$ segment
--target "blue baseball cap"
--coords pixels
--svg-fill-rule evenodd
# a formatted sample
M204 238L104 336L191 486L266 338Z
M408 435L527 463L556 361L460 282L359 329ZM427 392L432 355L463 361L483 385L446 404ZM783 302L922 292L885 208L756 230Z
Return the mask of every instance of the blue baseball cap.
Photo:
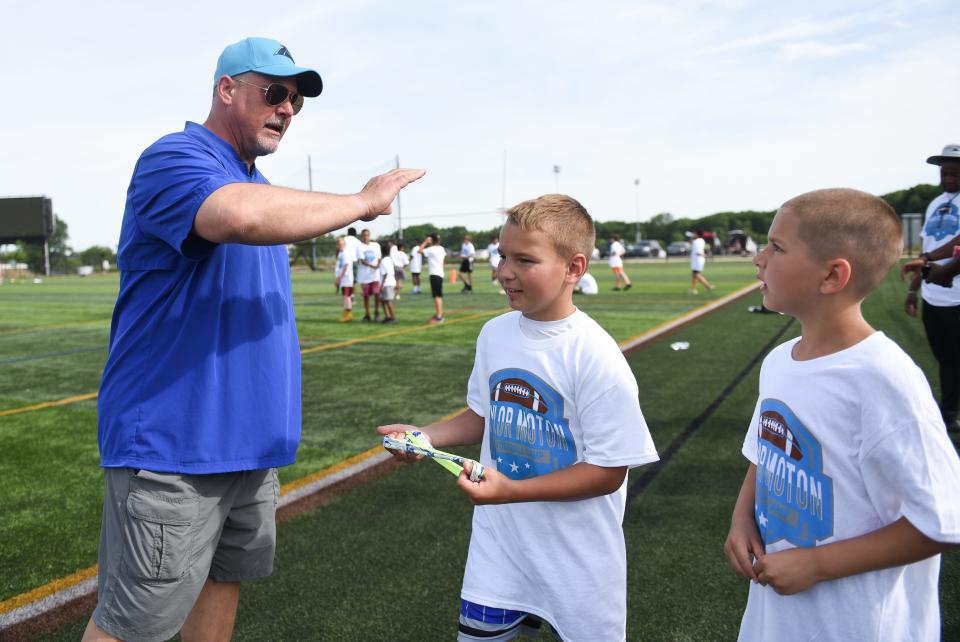
M283 77L296 77L299 92L308 97L315 97L321 93L323 85L320 75L314 70L296 65L290 52L284 45L277 41L265 38L250 37L226 47L219 57L214 79L215 85L222 76L233 76L252 71L266 76Z

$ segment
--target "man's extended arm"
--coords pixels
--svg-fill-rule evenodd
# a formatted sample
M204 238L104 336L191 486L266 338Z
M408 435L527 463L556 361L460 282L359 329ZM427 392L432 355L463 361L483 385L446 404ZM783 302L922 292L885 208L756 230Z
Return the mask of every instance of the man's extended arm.
M240 243L252 245L270 245L292 243L319 236L342 227L357 220L372 220L381 214L389 213L391 203L401 189L424 175L425 171L417 169L395 169L369 180L359 194L341 195L304 191L268 185L247 183L234 183L223 186L209 195L200 207L194 220L194 232L202 238L215 243Z

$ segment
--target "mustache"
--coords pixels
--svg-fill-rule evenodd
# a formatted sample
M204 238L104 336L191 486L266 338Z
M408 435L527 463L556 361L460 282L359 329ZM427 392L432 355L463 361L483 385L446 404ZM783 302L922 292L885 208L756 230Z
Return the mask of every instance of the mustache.
M270 127L274 127L282 130L285 126L288 120L288 118L284 116L277 116L265 122L265 126Z

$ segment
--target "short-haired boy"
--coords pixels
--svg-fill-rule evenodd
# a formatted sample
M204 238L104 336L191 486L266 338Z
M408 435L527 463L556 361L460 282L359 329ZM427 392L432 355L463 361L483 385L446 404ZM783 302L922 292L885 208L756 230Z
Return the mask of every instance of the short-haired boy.
M928 384L920 370L894 342L871 327L861 315L861 302L898 260L902 249L900 221L892 209L879 198L855 190L833 189L807 193L785 203L774 217L767 246L755 259L766 308L796 317L803 334L771 351L761 367L758 402L742 450L750 462L734 511L724 551L735 572L752 581L740 632L740 640L938 640L940 635L938 580L941 552L960 542L960 461L946 434Z
M480 482L468 481L469 463L457 483L476 506L461 596L459 640L510 640L519 634L531 634L543 619L567 642L590 640L626 640L626 555L622 529L628 469L659 459L638 403L637 383L615 341L596 323L573 305L572 290L586 269L595 234L591 217L575 199L560 195L547 195L511 208L501 232L498 277L514 310L486 323L478 336L475 362L468 386L468 408L452 419L420 429L436 447L482 443L480 461L487 469ZM385 435L411 430L415 427L397 424L378 428Z
M380 275L379 268L382 255L380 244L371 240L371 234L369 229L362 229L360 238L361 242L357 250L357 261L358 265L357 282L361 285L364 305L364 313L363 322L371 322L369 300L373 296L375 311L374 320L379 320L380 294Z

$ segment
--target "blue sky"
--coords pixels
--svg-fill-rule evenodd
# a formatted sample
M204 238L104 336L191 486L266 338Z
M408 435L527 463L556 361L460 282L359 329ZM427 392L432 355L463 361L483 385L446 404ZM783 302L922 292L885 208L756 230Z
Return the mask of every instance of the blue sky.
M724 210L769 209L805 190L841 185L881 193L937 180L936 169L923 161L950 142L960 142L960 84L958 79L960 4L951 0L804 2L655 0L651 1L317 2L303 4L248 2L21 2L2 0L1 52L6 63L4 99L0 103L6 152L0 160L0 196L47 195L70 228L72 246L116 245L129 176L140 152L156 138L207 116L216 59L223 47L248 35L275 37L290 49L298 63L316 68L324 78L325 91L298 115L276 154L257 162L275 184L307 188L307 155L312 161L314 189L344 193L358 190L369 176L391 167L397 154L404 166L425 167L429 175L402 194L403 222L486 229L499 224L498 208L557 189L578 198L598 220L643 220L661 211L693 218ZM396 217L372 223L375 235L395 230Z

